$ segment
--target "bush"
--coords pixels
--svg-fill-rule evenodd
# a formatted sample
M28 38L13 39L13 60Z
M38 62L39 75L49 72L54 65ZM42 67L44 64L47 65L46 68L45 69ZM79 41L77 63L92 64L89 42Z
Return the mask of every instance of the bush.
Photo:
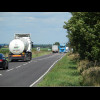
M80 71L83 78L83 82L82 85L85 86L100 86L100 62L96 62L96 63L92 61L86 60L81 60L78 64L78 70Z
M86 60L81 60L78 64L78 69L81 73L85 70L92 67L99 66L100 68L100 62L96 62L96 63L92 61Z
M81 73L88 68L87 65L89 62L88 60L81 60L78 64L78 69Z
M87 68L89 69L83 71L82 73L83 79L83 85L88 86L100 86L100 67L96 66L98 67Z

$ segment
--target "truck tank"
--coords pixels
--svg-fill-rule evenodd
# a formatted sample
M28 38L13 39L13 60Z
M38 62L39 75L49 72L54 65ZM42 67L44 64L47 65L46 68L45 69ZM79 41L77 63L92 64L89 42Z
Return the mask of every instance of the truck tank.
M18 54L17 55L22 53L22 52L26 50L27 51L29 44L30 43L26 42L28 41L23 38L19 38L21 39L15 39L10 42L9 47L10 52L14 54Z

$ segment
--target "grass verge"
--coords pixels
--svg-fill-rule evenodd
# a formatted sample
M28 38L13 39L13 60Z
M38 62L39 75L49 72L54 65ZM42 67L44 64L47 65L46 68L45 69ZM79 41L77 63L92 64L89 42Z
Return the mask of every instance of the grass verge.
M36 85L39 87L43 87L41 86L46 87L54 87L58 86L56 87L61 86L81 86L80 82L81 84L83 80L83 79L81 75L80 74L80 73L77 69L77 63L70 57L72 56L68 56L68 54L62 58L58 63L56 63L55 67L47 74L39 84Z

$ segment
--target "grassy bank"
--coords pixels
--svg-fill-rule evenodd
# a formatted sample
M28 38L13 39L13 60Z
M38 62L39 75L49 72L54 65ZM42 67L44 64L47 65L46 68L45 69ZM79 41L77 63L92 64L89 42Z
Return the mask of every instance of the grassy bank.
M82 83L83 78L82 77L80 74L80 73L77 69L77 65L76 61L74 61L72 56L70 56L72 55L68 56L68 54L62 58L54 67L43 79L37 86L48 86L52 87L59 86L81 86L80 83Z

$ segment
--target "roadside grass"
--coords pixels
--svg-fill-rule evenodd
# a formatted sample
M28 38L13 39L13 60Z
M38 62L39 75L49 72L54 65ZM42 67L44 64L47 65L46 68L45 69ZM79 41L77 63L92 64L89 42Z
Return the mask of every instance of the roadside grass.
M38 52L35 47L34 49L33 47L32 52L32 58L38 57L52 53L50 52L52 51L48 51L48 48L41 48L40 52L39 50Z
M71 57L70 59L70 55L69 57L67 53L66 56L65 56L59 61L55 64L54 68L52 68L50 72L45 76L41 82L36 85L39 87L43 87L41 86L46 87L53 87L68 86L81 86L81 84L83 80L83 79L80 73L77 69L77 65L76 61L74 61Z

